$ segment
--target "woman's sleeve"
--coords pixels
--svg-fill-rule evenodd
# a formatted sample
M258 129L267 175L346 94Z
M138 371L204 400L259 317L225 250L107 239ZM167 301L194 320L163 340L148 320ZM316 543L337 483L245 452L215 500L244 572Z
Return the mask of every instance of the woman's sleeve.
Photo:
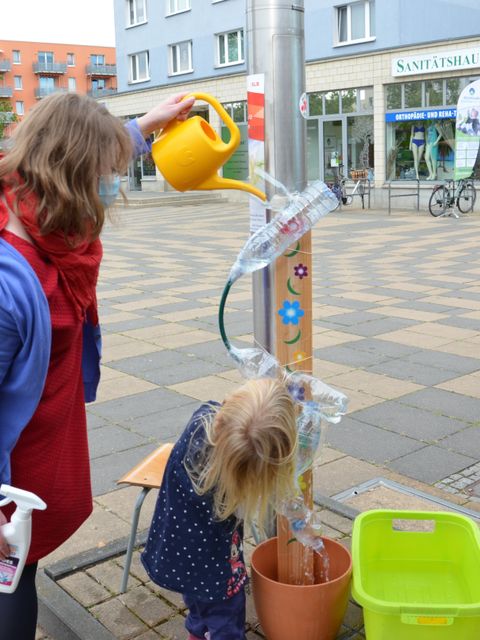
M150 152L152 144L150 140L146 140L143 135L140 129L137 118L135 118L127 122L125 126L128 130L131 137L133 143L134 149L133 153L134 157Z
M21 345L21 341L16 324L10 312L0 300L0 386L1 386ZM1 288L0 295L1 297Z

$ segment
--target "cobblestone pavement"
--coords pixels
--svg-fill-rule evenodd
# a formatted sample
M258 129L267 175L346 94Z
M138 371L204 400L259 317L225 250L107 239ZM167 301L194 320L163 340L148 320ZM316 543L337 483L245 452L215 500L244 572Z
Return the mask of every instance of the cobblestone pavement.
M457 219L397 212L389 216L381 212L345 210L325 218L313 232L313 310L314 374L349 396L349 412L339 425L332 426L314 472L315 491L330 497L379 476L416 490L480 512L478 485L480 449L480 215L470 215ZM160 444L176 439L199 400L221 399L240 379L217 335L217 307L229 268L248 235L248 209L244 204L211 202L199 205L120 209L104 236L105 258L100 277L99 298L104 336L103 378L98 400L88 410L94 501L94 515L65 545L41 563L48 568L81 552L102 551L113 541L127 536L137 489L116 487L117 479ZM119 640L184 639L182 603L177 596L153 586L140 566L136 552L127 594L118 594L123 555L114 555L77 570L73 566L58 579L55 585ZM226 312L226 332L238 344L252 344L251 282L245 277L232 288ZM426 500L371 490L355 506L361 510L386 504L406 508L439 508ZM352 521L330 510L324 510L325 534L349 542ZM361 610L352 603L341 632L341 638L363 638ZM140 531L147 528L156 497L151 491L141 512ZM249 606L249 640L260 637L251 602Z

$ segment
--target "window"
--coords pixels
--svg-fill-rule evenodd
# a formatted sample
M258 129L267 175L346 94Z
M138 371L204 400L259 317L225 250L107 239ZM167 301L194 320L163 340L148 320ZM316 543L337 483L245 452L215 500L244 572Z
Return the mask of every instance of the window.
M90 57L90 61L92 65L102 66L105 65L105 55L103 54L91 54Z
M336 36L336 44L339 45L375 39L375 4L374 0L361 0L360 2L356 2L342 6L336 7L336 25L337 29Z
M145 81L150 79L149 70L149 51L143 51L129 56L129 69L130 77L129 82L133 83Z
M192 41L186 41L178 43L169 46L170 56L170 66L169 73L173 75L191 72L193 71L192 60Z
M14 76L14 86L15 90L21 90L23 89L23 85L22 76L16 76L18 75Z
M147 22L146 9L146 0L127 0L127 26L133 26Z
M15 106L16 111L17 115L22 116L24 115L24 102L22 101L16 101Z
M95 93L103 91L106 89L105 79L101 78L96 78L98 79L92 79L92 91Z
M75 92L76 90L76 78L74 78L70 77L69 79L68 77L68 91L71 92Z
M75 66L75 54L73 53L67 53L67 66Z
M169 15L185 11L191 10L191 0L167 0L167 15Z
M308 94L308 109L309 117L328 115L359 113L373 113L373 87L363 87L361 88L352 88L340 91L314 92Z
M39 85L41 92L42 97L54 92L55 88L55 80L53 77L45 76L39 76Z
M240 29L235 31L219 34L217 36L217 66L224 66L242 63L244 60L244 43L243 30Z
M21 62L21 52L18 50L14 50L12 51L12 55L13 63L16 64L20 64Z
M54 61L54 56L53 52L49 51L39 51L37 55L38 59L38 62L44 64L52 64Z

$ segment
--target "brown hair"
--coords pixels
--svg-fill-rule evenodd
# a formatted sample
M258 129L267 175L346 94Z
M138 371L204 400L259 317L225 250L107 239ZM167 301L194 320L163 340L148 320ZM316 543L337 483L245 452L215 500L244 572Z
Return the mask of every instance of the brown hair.
M98 196L98 180L101 174L125 173L132 154L132 145L129 134L119 119L110 114L104 106L89 97L73 93L63 94L58 93L41 100L29 113L25 119L16 129L12 137L13 145L5 157L0 160L0 183L7 182L14 187L16 202L15 212L19 215L18 202L32 191L38 198L35 214L42 234L58 231L80 240L96 238L102 229L105 217L104 208ZM15 171L21 176L20 184L14 180Z
M255 520L260 529L264 529L268 504L277 504L295 493L294 473L297 436L294 404L284 384L274 379L250 380L229 396L211 421L206 423L207 444L204 452L196 461L195 467L187 469L196 492L201 495L212 491L215 516L221 521L235 514L248 522Z

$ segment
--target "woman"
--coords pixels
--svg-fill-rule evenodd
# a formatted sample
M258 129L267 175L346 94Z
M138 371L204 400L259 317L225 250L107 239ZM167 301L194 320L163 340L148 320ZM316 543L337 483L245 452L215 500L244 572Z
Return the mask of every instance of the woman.
M125 126L93 99L75 94L57 94L43 100L33 109L15 131L12 149L0 161L0 481L36 493L47 503L47 510L33 514L32 543L20 584L14 594L0 595L0 625L2 637L29 640L35 637L37 610L35 579L37 561L58 547L86 520L92 509L85 402L94 399L98 374L96 282L103 251L99 237L105 218L105 210L119 193L120 175L125 173L132 154L144 152L149 148L144 139L174 118L185 120L195 99L182 100L184 93L174 96ZM0 532L0 560L9 554L9 549ZM0 511L0 526L11 516L9 506Z

